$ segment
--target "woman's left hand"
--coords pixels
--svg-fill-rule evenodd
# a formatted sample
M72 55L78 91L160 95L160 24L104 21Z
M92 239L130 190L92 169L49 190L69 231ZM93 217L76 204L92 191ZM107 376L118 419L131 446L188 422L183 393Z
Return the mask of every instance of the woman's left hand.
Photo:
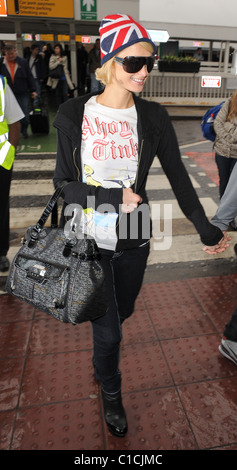
M209 254L215 254L224 252L230 245L228 242L233 238L229 236L228 236L226 232L223 232L223 237L219 242L219 243L213 246L204 246L202 250Z

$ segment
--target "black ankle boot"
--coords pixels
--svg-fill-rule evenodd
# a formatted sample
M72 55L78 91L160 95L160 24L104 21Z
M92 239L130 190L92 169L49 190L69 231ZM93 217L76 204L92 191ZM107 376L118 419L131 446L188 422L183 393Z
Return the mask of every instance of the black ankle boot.
M114 435L119 437L123 437L127 432L127 423L125 411L122 404L121 391L114 394L108 394L101 389L104 411L104 417L109 430Z

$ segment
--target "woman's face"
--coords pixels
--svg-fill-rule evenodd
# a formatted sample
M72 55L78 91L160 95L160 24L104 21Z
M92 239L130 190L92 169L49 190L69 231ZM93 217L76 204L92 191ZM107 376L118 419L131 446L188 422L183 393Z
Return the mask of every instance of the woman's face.
M119 87L131 92L137 93L141 92L147 79L149 75L146 64L138 72L134 73L129 73L125 72L122 66L114 61L112 75L112 84L116 85ZM137 43L131 46L130 46L122 51L115 56L119 57L124 58L128 56L137 56L148 57L152 55L149 51L144 48L141 44Z
M60 47L59 46L55 46L54 51L56 55L60 55L61 53Z

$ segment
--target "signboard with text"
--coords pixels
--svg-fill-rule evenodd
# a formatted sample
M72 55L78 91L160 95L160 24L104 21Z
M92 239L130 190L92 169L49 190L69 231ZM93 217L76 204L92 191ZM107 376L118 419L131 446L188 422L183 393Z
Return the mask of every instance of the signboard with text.
M221 76L202 76L201 85L202 87L211 88L220 88L221 86Z
M97 0L80 0L81 12L81 20L97 20Z
M69 18L73 18L74 16L73 0L67 0L65 3L65 0L43 0L39 1L25 0L7 0L7 9L8 15L26 16L43 17Z
M0 0L0 16L6 16L7 14L6 4L6 0Z

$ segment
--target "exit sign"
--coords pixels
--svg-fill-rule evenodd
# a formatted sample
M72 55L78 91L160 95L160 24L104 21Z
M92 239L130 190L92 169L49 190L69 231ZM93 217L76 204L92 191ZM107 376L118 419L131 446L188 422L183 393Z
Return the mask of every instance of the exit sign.
M81 42L85 44L89 44L91 41L91 37L89 36L82 36L82 38Z
M81 12L81 20L97 20L97 0L80 0Z
M221 86L221 76L202 76L201 86L203 87L212 88L220 88Z
M7 16L6 0L0 0L0 16Z

